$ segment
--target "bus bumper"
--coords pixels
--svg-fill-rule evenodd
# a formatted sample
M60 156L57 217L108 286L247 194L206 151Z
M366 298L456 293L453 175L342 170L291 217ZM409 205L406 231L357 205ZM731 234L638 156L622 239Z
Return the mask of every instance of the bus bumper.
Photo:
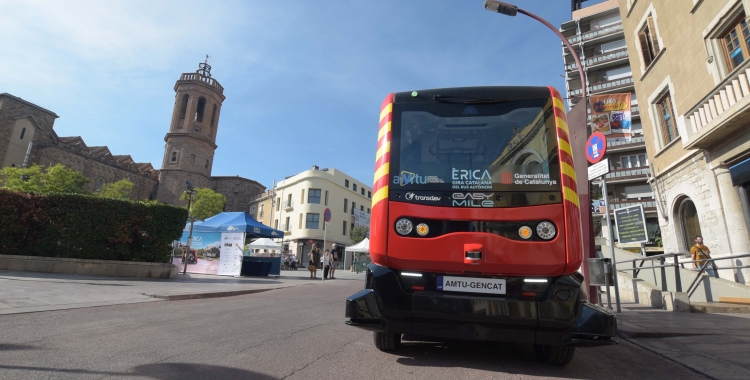
M550 286L542 296L531 299L446 292L431 290L409 292L403 289L396 271L371 263L367 271L367 288L349 297L346 304L346 316L348 325L370 330L428 338L526 343L556 346L562 345L591 346L614 344L613 338L616 334L617 324L615 315L601 307L587 302L581 286L583 280L580 275L563 276L552 280Z

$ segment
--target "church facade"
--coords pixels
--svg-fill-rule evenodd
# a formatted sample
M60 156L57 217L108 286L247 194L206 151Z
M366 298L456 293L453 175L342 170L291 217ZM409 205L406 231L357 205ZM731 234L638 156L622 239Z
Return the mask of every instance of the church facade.
M30 102L7 93L0 93L0 157L3 167L37 164L46 167L59 164L73 168L91 180L84 189L90 192L96 191L104 184L129 179L134 185L131 198L135 200L155 199L162 203L183 206L186 202L179 199L186 188L185 181L190 180L196 188L209 188L224 195L227 199L224 211L249 211L251 200L265 191L265 187L256 181L236 176L211 176L212 172L221 107L224 100L223 87L211 75L208 63L201 63L196 73L183 73L175 85L175 100L170 126L164 139L166 143L161 169L155 169L151 163L137 162L129 155L115 155L105 146L88 146L80 136L60 137L54 132L54 122L59 116L53 112Z

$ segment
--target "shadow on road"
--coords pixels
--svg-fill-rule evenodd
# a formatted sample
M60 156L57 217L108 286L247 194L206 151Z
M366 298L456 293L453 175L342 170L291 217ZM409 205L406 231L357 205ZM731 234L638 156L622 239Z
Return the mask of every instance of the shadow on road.
M271 376L252 371L228 367L206 364L164 363L155 363L136 366L130 372L102 371L82 369L56 368L24 366L0 365L0 369L9 370L39 372L45 373L95 375L127 377L148 377L159 380L212 379L240 379L263 380L276 380L276 378Z

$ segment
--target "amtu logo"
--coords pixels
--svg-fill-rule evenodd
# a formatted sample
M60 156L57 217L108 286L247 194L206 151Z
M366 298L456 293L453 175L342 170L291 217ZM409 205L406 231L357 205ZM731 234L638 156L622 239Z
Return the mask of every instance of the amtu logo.
M501 175L501 179L500 183L503 184L512 184L513 182L513 177L512 173L508 172L502 172Z

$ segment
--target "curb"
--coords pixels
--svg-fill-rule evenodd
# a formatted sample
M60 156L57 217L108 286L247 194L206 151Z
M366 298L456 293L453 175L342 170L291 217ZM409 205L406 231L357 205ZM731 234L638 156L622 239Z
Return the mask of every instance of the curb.
M746 305L735 305L731 304L717 305L711 305L691 304L690 307L692 313L710 313L714 314L719 313L744 314L750 314L750 306Z
M258 293L284 288L286 287L281 287L277 288L258 289L246 290L230 291L205 293L183 294L170 295L148 294L143 293L143 295L150 297L171 301L216 298L237 296Z

